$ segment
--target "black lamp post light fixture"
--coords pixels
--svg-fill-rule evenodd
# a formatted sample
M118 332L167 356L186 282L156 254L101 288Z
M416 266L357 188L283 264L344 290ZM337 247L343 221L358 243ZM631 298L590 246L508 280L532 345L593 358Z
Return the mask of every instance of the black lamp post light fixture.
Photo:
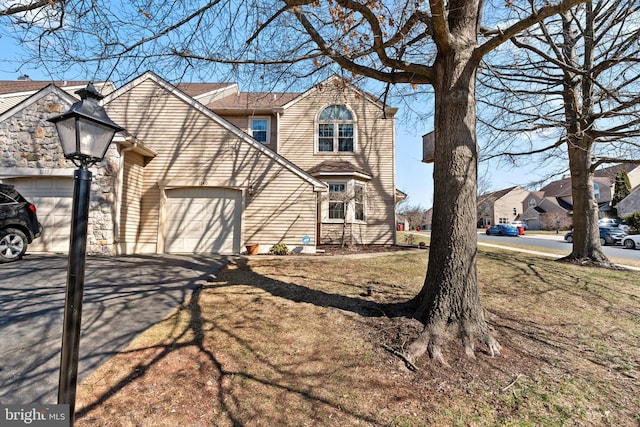
M74 173L74 187L70 244L68 263L61 356L58 396L58 404L70 404L70 422L73 426L75 407L81 322L82 303L84 287L86 248L90 194L92 175L88 167L102 160L116 132L124 129L113 122L99 102L103 97L90 82L86 87L77 91L82 99L73 104L67 112L49 119L56 127L65 157L73 162L78 168Z

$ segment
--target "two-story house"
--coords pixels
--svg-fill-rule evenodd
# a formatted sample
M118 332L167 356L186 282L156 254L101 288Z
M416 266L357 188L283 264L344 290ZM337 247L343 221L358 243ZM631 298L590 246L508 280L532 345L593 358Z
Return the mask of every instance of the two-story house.
M522 213L523 200L529 192L520 186L515 186L497 191L488 193L478 196L477 201L477 223L478 227L482 227L491 226L497 224L507 224L519 218Z
M239 253L249 244L258 244L264 253L275 243L285 243L294 251L314 251L317 244L340 242L345 237L358 244L387 244L395 242L394 121L395 111L336 76L302 93L242 93L236 84L171 84L150 71L121 87L106 93L103 104L112 119L127 130L111 146L103 163L95 167L89 230L89 250L102 253L190 253L194 252ZM25 92L22 100L8 92L0 93L0 99L12 97L12 107L0 111L0 146L5 154L0 159L0 180L16 185L28 198L36 198L45 227L42 250L66 250L59 242L68 230L68 219L60 215L69 207L72 167L63 157L53 128L45 119L67 109L74 100L67 85L48 85L38 91Z

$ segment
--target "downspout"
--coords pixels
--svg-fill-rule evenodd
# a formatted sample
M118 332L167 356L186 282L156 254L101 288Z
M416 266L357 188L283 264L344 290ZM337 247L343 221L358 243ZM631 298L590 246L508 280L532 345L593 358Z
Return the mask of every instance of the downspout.
M120 230L121 214L122 206L124 173L125 161L125 153L133 150L137 148L138 144L137 142L133 142L131 146L121 149L120 154L119 167L116 185L116 197L115 204L116 208L114 222L114 239L116 254L121 255L123 252L120 246L121 239L119 234Z
M280 128L280 120L281 114L278 110L278 112L276 112L276 133L275 150L277 154L279 151Z

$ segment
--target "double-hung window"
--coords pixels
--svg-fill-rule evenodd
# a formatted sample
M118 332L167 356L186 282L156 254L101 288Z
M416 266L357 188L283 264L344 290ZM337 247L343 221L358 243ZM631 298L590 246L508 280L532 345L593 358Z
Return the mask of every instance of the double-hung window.
M329 202L328 207L329 219L344 219L345 217L346 188L346 183L330 183L329 186Z
M327 222L366 222L366 201L365 184L351 179L346 181L336 181L328 183L329 191L322 208L324 212L323 217Z
M320 112L318 119L318 139L317 152L355 152L356 148L355 123L353 115L349 109L342 105L330 105Z
M269 144L269 118L265 117L256 117L250 119L250 132L254 139L265 144Z

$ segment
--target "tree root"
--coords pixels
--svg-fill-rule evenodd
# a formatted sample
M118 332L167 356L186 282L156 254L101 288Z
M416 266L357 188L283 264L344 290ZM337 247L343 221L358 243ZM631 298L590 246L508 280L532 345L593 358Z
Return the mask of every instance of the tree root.
M606 268L614 270L626 270L625 268L617 265L613 263L606 258L602 259L598 257L582 257L571 254L556 260L558 262L570 263L575 265L591 267Z
M416 360L427 352L431 359L446 367L450 367L444 357L443 350L444 332L437 333L432 331L442 329L435 326L427 326L423 331L410 345L408 349L406 359L414 364ZM486 346L491 357L495 357L500 355L501 346L491 333L488 326L483 320L476 335L469 330L461 327L460 336L466 356L471 359L475 359L474 334L480 343Z
M410 370L414 372L418 371L418 370L417 366L413 363L403 354L385 344L382 344L382 347L394 355L399 358L404 362L406 367Z

